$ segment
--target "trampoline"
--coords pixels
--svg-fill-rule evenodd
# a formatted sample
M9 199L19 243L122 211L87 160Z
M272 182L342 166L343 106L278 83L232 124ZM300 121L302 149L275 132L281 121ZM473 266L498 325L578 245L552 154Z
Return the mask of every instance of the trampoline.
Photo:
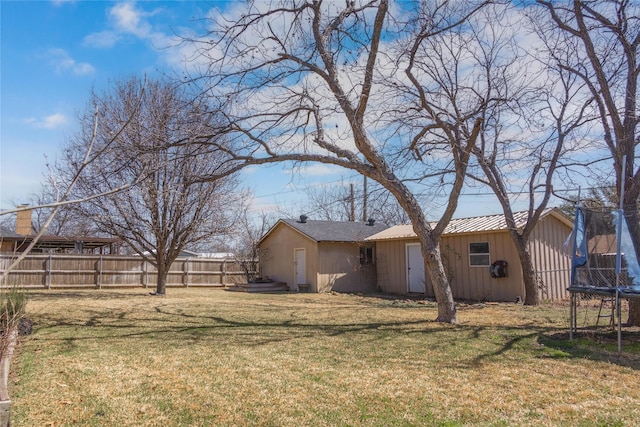
M577 309L579 297L584 294L614 300L614 326L617 326L618 352L622 352L622 341L621 300L640 299L640 263L629 231L628 220L622 208L615 210L603 210L589 209L577 205L571 242L572 249L571 280L568 290L570 294L570 339L572 340L577 328Z

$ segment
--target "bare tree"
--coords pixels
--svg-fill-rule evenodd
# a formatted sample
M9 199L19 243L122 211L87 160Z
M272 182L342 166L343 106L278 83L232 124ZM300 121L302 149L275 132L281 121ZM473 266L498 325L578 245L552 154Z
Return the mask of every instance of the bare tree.
M582 194L568 199L558 208L570 218L575 217L578 204L587 209L598 212L609 212L609 214L602 214L591 220L595 225L595 229L598 230L598 234L615 234L615 220L613 211L618 208L619 203L615 186L611 185L602 187L590 188L586 195Z
M87 218L78 216L74 210L72 205L64 205L58 209L57 213L51 222L47 229L47 234L61 236L81 236L98 235L95 225ZM42 208L33 210L32 224L35 231L40 231L55 207L56 202L59 195L55 188L58 184L57 179L53 174L50 174L43 183L41 193L33 196L29 205L32 206L54 206L47 208Z
M637 207L640 194L640 168L636 161L639 155L640 139L638 132L640 117L638 113L638 85L640 73L639 49L640 45L640 5L637 1L619 0L598 1L590 0L556 2L537 0L537 4L546 13L536 21L561 69L581 80L594 100L594 109L599 121L596 138L600 140L613 159L617 192L624 187L624 194L618 194L637 254L640 254L640 212ZM632 301L628 323L640 326L640 302Z
M186 40L195 44L198 54L197 63L208 65L192 80L206 91L221 91L235 103L228 110L228 128L237 138L236 151L228 153L241 163L237 166L285 161L330 163L354 170L377 182L393 195L407 214L421 243L426 271L438 303L438 321L457 323L457 312L439 250L440 236L455 210L466 164L474 134L475 116L466 121L468 133L463 139L449 138L444 149L457 160L451 163L454 177L448 184L444 214L433 230L410 185L410 178L425 178L420 171L429 161L416 162L413 157L412 142L406 135L391 135L380 126L379 120L389 99L382 99L378 94L394 71L389 65L398 64L405 60L406 49L399 51L392 41L405 40L411 45L427 42L432 35L449 30L465 22L484 2L429 2L430 8L421 8L412 3L393 3L388 0L374 0L339 3L319 1L250 2L246 7L218 19L211 27L215 29L203 38ZM404 82L399 91L416 89ZM435 126L446 127L449 123L438 122ZM431 126L425 121L423 128Z
M396 200L386 189L375 182L368 182L365 177L360 183L348 182L335 183L328 185L309 187L306 191L310 203L306 212L301 212L312 218L334 221L363 221L374 220L389 225L394 225L408 222L408 217Z
M227 232L234 221L236 209L243 200L243 194L234 192L237 182L233 176L226 174L219 179L204 183L194 182L195 177L219 171L223 162L222 155L193 142L207 133L207 138L217 138L209 134L210 126L218 119L208 106L190 99L182 87L163 80L144 81L135 77L115 83L111 90L101 95L92 93L89 110L99 111L95 145L100 154L87 168L72 193L78 199L89 199L75 206L74 210L85 218L90 218L99 230L117 237L157 268L156 294L165 294L167 274L171 265L185 247L207 239L214 235ZM83 152L86 132L90 131L91 119L86 113L81 119L81 131L68 143L63 161L57 168L62 176L77 168L78 154ZM125 191L109 193L123 183L137 180L138 184ZM221 136L216 144L229 148ZM89 196L102 193L109 195L95 198Z
M31 242L19 256L5 269L0 279L0 285L5 283L9 274L30 252L47 230L60 210L72 204L88 201L94 198L116 193L129 188L137 183L139 176L102 194L93 194L82 200L73 200L72 194L86 169L100 157L102 153L114 143L115 138L119 136L123 128L119 129L103 142L101 149L96 149L96 145L98 121L98 114L97 109L91 117L87 116L89 124L83 139L84 151L77 151L73 170L66 170L66 184L64 189L60 188L57 180L53 181L56 192L52 202L44 205L36 206L21 206L15 209L0 212L0 216L13 214L23 210L45 209L49 210L48 218L41 224L40 230L33 237ZM133 114L137 113L140 104L139 100L132 100L132 105L130 109ZM130 123L131 115L121 124L126 127Z
M342 183L338 184L318 187L310 187L306 190L306 194L309 200L309 204L306 211L301 213L316 219L332 221L354 221L356 208L354 183Z
M259 263L268 259L269 255L266 253L260 253L259 243L261 239L276 222L275 218L262 212L257 218L253 219L248 210L245 210L244 214L239 218L236 224L236 240L234 250L236 259L245 274L246 279L250 282L256 279L256 274L259 273Z
M448 71L434 73L435 88L451 99L450 111L474 111L467 106L472 99L483 126L472 152L478 167L470 167L467 172L473 179L486 185L492 189L501 207L522 268L526 306L539 304L538 283L528 245L531 234L551 198L556 171L561 161L577 150L576 134L590 119L585 113L593 98L584 95L584 85L566 72L541 61L536 50L537 39L522 31L527 22L519 7L507 4L497 4L482 10L455 40L445 39L433 44L428 55L431 69ZM524 224L516 221L515 202L526 202L527 215Z

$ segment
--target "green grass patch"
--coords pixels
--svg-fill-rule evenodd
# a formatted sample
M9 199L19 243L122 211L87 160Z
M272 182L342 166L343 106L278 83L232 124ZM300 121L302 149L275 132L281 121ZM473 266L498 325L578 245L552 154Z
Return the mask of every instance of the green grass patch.
M609 328L580 332L574 341L568 341L568 306L525 307L513 304L459 304L460 325L435 324L436 305L364 296L325 294L248 294L209 289L170 289L166 297L151 296L142 290L64 291L29 293L27 314L34 322L34 334L23 338L13 364L11 390L13 425L161 426L392 426L639 425L640 421L640 388L637 381L640 359L638 331L625 332L624 352L618 356Z

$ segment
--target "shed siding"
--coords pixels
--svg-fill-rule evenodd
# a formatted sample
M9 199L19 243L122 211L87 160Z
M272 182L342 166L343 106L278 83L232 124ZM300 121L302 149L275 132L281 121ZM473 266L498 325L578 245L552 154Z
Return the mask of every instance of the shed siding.
M412 240L389 240L376 242L376 258L377 278L378 288L383 292L398 294L403 294L407 292L407 284L406 257L405 244L409 242L417 242L417 238Z
M490 233L448 236L443 238L440 245L445 269L449 278L453 295L457 299L504 301L515 301L517 296L523 296L522 275L517 253L507 232L500 233ZM406 277L406 252L405 247L407 243L417 243L418 239L406 239L404 240L389 240L377 242L377 255L378 285L381 291L396 294L403 294L407 292ZM509 262L509 277L497 279L491 279L488 267L469 267L469 242L489 242L491 261L501 259ZM427 296L433 296L432 286L427 279Z
M304 248L306 256L306 279L311 291L317 291L317 277L316 273L318 269L317 258L318 250L315 242L287 226L280 224L266 239L261 242L260 249L260 270L263 277L268 277L274 280L284 282L288 285L290 290L296 290L295 276L294 255L294 250L298 248Z
M512 241L507 232L497 232L493 233L486 233L455 235L443 237L440 246L444 264L449 278L454 298L470 300L513 301L519 296L523 297L522 275L519 260ZM491 278L488 266L470 266L469 255L469 243L488 242L489 246L490 261L503 260L508 262L508 277L502 278Z
M441 253L454 298L472 300L515 301L517 297L525 297L522 269L516 248L508 232L505 230L494 232L444 235L440 243ZM541 283L541 295L542 299L557 300L566 298L570 277L570 258L564 247L564 243L572 228L552 216L547 216L540 221L532 233L529 244L529 248L537 275ZM381 291L398 294L406 293L406 244L418 242L416 238L385 240L377 241L377 255L378 285ZM503 260L508 262L508 278L492 278L488 267L470 267L469 262L469 245L473 242L489 242L490 261ZM433 296L432 286L427 282L427 296Z
M569 252L565 249L564 244L571 231L570 227L550 217L546 217L538 223L530 238L529 248L538 278L541 284L540 295L541 299L556 300L564 299L568 297L567 289L570 283L570 270L571 260Z
M341 292L370 292L375 290L375 265L360 266L360 247L357 243L339 242L341 243L325 242L320 242L318 245L318 258L317 291L322 292L334 291Z

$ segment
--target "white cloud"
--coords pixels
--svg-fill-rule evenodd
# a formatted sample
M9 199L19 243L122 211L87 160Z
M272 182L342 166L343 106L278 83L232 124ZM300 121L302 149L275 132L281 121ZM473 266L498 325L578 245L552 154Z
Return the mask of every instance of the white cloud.
M141 38L146 38L151 30L150 24L142 19L145 15L142 10L136 8L134 2L127 2L117 4L110 10L109 14L114 26L116 30L124 33L131 34Z
M78 0L51 0L51 1L55 6L59 7L69 3L73 3L77 1Z
M107 10L108 22L106 28L86 35L83 41L84 46L94 48L112 48L122 41L133 38L145 43L151 48L155 50L162 61L171 67L184 70L192 70L202 66L207 66L211 61L210 57L203 57L200 52L201 46L183 43L183 38L199 39L198 33L193 27L181 26L164 31L157 29L151 17L164 15L171 8L163 7L148 8L153 2L122 1L116 3ZM214 6L205 16L216 16L220 14ZM213 49L207 53L221 58L224 54L220 52L216 55ZM159 23L165 22L160 18Z
M163 52L169 65L182 64L185 56L190 52L182 52L181 48L177 48L180 44L181 39L173 34L167 34L153 29L153 25L149 22L149 18L162 12L165 9L159 8L147 11L137 6L135 1L120 2L108 10L109 22L108 27L102 31L89 34L83 39L83 45L98 48L110 48L128 37L134 37L148 44L154 49Z
M73 69L74 74L79 75L86 75L91 74L96 70L93 66L88 63L78 63L74 64Z
M108 48L113 46L121 39L120 35L113 31L109 30L99 32L90 34L85 37L83 41L83 46L102 48Z
M53 129L67 124L68 122L67 118L61 113L56 113L45 117L42 123L42 127L49 129Z
M38 119L39 118L30 117L23 120L23 122L37 128L52 129L56 129L64 126L69 123L68 119L64 114L60 113L54 113L54 114Z
M83 62L78 62L71 57L68 52L62 49L50 49L48 52L48 56L56 71L59 73L70 71L74 74L79 76L91 74L96 70L91 64Z

